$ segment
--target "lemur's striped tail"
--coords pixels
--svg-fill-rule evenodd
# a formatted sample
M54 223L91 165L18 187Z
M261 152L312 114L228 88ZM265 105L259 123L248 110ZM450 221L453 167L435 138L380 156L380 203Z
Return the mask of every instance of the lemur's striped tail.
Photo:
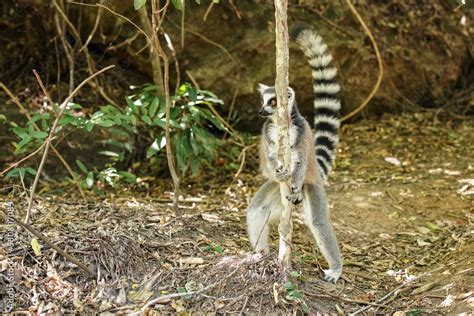
M340 124L340 115L341 104L339 95L340 87L337 81L337 70L332 62L332 55L327 50L327 46L321 37L315 31L304 26L295 26L292 31L292 36L297 42L308 59L309 63L312 67L313 89L315 96L314 102L315 114L314 118L315 138L316 156L323 178L326 178L332 167L335 157L335 150L339 139L338 135L338 131Z

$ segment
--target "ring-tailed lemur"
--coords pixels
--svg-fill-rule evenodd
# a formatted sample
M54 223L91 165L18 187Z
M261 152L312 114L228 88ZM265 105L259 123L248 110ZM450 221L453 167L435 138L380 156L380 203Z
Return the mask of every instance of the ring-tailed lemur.
M305 221L314 235L321 252L329 264L329 269L325 271L325 281L336 282L342 273L342 265L340 252L337 240L329 220L329 212L324 187L324 182L335 158L335 149L338 139L340 102L339 95L340 87L336 79L337 71L332 62L332 55L327 52L327 46L316 32L310 29L298 27L293 30L292 35L307 57L312 68L315 113L314 122L315 131L314 136L308 123L298 111L293 88L289 88L288 99L288 108L291 114L290 136L291 154L291 191L287 199L294 204L303 203ZM280 199L279 181L287 179L290 172L284 171L278 159L278 136L276 123L277 101L274 87L259 84L258 90L262 96L263 104L259 114L267 119L263 126L260 148L260 160L262 173L268 180L258 191L252 199L247 212L247 223L250 242L256 251L269 251L268 240L269 223L279 220L283 206Z

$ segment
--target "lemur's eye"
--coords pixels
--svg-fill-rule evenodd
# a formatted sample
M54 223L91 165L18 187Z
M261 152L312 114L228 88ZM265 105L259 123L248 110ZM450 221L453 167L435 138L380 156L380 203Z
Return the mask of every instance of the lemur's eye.
M274 107L277 105L277 102L275 98L272 98L270 102L271 106Z
M288 93L288 99L292 98L291 97L291 93Z

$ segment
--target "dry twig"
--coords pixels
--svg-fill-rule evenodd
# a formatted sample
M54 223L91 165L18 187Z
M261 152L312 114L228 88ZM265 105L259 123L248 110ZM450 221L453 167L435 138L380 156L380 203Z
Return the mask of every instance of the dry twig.
M370 30L358 12L350 1L351 0L346 0L346 1L352 12L356 17L364 29L371 42L375 52L377 59L379 70L378 77L373 89L363 102L358 107L348 114L342 117L341 121L344 121L352 117L356 114L360 112L370 101L376 93L380 86L383 76L384 72L382 59L376 42Z
M25 229L35 236L40 239L66 259L73 263L78 267L89 274L91 276L95 278L97 273L94 272L84 264L77 259L73 256L65 252L52 242L46 236L39 232L37 230L27 223L22 222L16 218L6 214L6 212L2 209L1 211L7 216L13 219L17 224Z
M79 189L80 194L84 201L86 201L86 197L83 191L74 175L74 173L72 169L64 158L59 152L54 145L51 144L51 148L54 153L65 167L75 182ZM11 99L19 108L21 113L24 114L31 122L32 118L26 108L22 105L18 99L1 81L0 83L0 87L8 94ZM20 160L19 162L15 163L0 173L1 174L17 166L28 159L34 156L34 154L38 153L40 148L43 148L43 144L42 146L26 157ZM33 126L37 131L41 130L37 124L33 121ZM46 92L46 96L49 102L52 102L50 96ZM34 71L35 75L36 77L36 71ZM40 85L41 87L42 83L41 81ZM43 90L44 86L42 86Z
M64 158L57 150L55 146L51 145L51 148L55 154L60 160L63 164L69 173L77 187L85 203L87 201L86 197L83 191L79 180L70 166ZM53 107L53 102L42 81L39 75L36 71L37 70L33 70L33 72L42 90L51 106Z
M58 123L64 112L68 104L72 98L82 87L86 83L94 78L98 75L116 66L115 65L111 65L100 70L87 78L78 85L69 95L63 102L60 106L60 111L57 116L52 126L49 134L45 141L45 146L42 158L35 177L31 190L30 199L29 197L27 212L25 219L25 223L29 222L33 200L37 185L43 169L54 134Z

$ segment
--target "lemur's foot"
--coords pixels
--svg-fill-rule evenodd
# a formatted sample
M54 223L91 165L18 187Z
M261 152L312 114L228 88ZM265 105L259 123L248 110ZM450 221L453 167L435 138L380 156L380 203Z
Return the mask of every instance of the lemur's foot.
M323 270L323 271L325 275L323 278L324 281L332 283L336 283L337 281L340 277L342 273L342 268L336 268L338 269L333 269Z
M290 175L290 173L288 171L283 168L283 166L280 166L275 170L276 178L279 181L285 181L289 179Z
M300 189L295 189L297 188L292 187L291 192L290 194L286 196L286 199L292 203L296 205L301 203L303 199L303 197Z

